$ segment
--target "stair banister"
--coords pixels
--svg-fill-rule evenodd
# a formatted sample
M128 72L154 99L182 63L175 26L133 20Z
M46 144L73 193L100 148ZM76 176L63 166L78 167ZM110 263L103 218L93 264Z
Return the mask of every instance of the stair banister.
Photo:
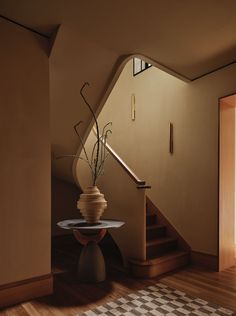
M130 177L137 185L137 188L140 189L149 189L152 187L148 185L146 185L146 181L139 179L138 177L128 166L122 159L112 148L109 144L105 143L101 138L101 141L106 148L107 150L121 166ZM96 136L96 131L94 127L93 126L93 131Z

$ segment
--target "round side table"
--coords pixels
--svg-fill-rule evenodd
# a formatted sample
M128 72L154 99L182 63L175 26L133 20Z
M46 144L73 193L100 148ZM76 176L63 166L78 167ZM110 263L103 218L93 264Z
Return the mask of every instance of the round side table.
M81 282L88 283L95 283L104 281L106 277L105 263L103 255L98 243L102 240L106 233L108 229L114 228L118 228L124 225L124 222L115 220L100 220L99 223L93 225L89 224L83 219L69 219L57 223L58 226L63 229L72 230L75 237L78 242L83 245L83 249L82 249L78 263L77 270L77 274L78 278Z

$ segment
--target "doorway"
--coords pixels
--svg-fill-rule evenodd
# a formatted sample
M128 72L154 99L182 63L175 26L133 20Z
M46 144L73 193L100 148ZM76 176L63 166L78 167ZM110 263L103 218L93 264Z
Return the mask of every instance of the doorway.
M235 196L236 184L235 167L236 163L235 162L236 156L235 152L236 148L236 126L235 122L236 112L236 94L219 99L219 116L220 120L219 139L219 271L223 270L232 266L235 264L236 226L235 222L236 218L235 213L235 205L236 201Z

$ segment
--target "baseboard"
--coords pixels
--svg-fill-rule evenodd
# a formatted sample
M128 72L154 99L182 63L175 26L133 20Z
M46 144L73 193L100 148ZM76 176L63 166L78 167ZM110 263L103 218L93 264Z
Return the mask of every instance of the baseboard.
M131 272L135 277L140 278L151 278L159 276L169 272L176 271L176 270L185 266L189 264L189 252L177 251L176 252L171 254L154 259L152 259L144 261L134 260L130 259L129 262Z
M43 296L48 295L53 293L53 278L51 274L47 275L42 276L16 282L0 286L0 308L9 306L36 298Z
M191 253L190 260L192 264L206 268L213 271L218 271L218 256L214 255L207 254L200 252L195 251L191 251Z

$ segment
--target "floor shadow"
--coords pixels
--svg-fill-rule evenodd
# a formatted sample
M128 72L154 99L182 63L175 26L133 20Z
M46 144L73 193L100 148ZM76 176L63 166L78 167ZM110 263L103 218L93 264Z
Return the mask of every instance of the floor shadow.
M58 307L82 307L100 301L111 293L113 289L112 283L109 278L105 281L100 283L94 284L87 284L79 282L76 278L74 274L70 273L62 273L54 276L54 291L53 295L48 296L38 299L38 303L39 302L44 305Z
M118 249L111 242L111 237L108 235L100 244L106 263L106 280L103 282L90 284L82 283L77 279L76 274L77 266L82 247L74 238L70 239L65 243L61 242L53 243L52 248L52 268L54 279L54 294L36 300L41 305L57 307L84 307L91 304L102 303L103 299L110 295L114 290L114 283L126 277L122 265L122 259Z

